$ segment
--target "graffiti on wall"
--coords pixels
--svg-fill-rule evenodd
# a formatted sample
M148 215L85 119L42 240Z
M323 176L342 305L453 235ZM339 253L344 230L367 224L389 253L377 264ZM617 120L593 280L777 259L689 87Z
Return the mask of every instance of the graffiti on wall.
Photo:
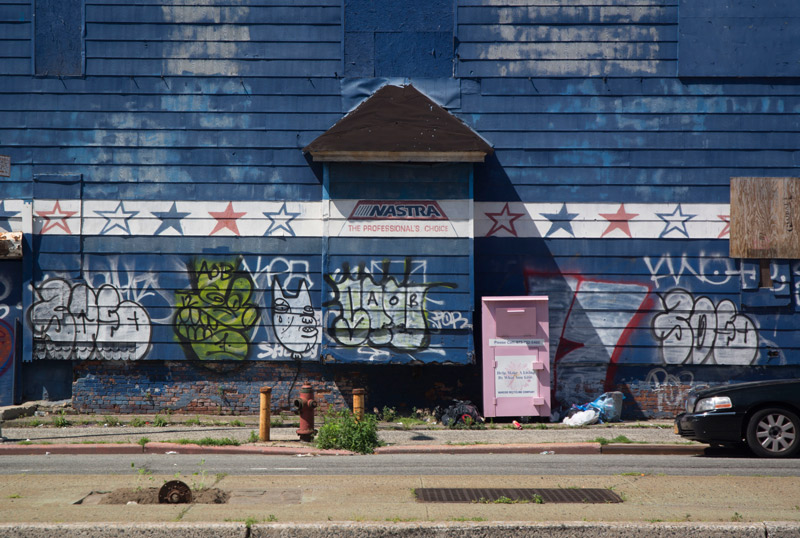
M137 302L125 299L116 287L106 284L95 289L84 283L72 283L60 278L50 278L34 288L34 300L29 313L29 321L33 329L34 357L64 360L78 359L135 360L143 358L149 349L151 337L151 321L145 309Z
M0 273L0 301L3 301L8 298L11 293L12 287L11 283L10 278ZM6 304L0 304L0 320L6 318L10 312L10 306Z
M188 358L203 360L243 360L249 356L254 329L260 317L258 308L253 301L253 282L248 272L241 269L242 257L232 261L211 261L202 259L190 261L187 267L192 289L176 292L175 332Z
M661 355L665 364L694 364L749 365L756 359L758 348L758 334L753 320L745 314L738 312L736 305L728 299L721 300L716 304L706 296L696 297L685 289L674 289L661 297L662 310L652 318L652 331L660 346Z
M301 280L296 293L292 294L284 291L278 278L274 278L272 288L272 321L276 337L280 343L290 354L291 358L298 359L312 351L319 342L320 332L312 303L307 280Z
M670 374L665 368L655 368L649 372L645 380L645 386L656 395L657 410L672 410L674 413L682 407L689 392L694 382L694 375L688 371L682 371L676 374Z
M679 257L671 255L664 255L658 258L644 257L643 260L651 274L650 279L658 290L662 285L662 280L666 280L665 286L675 286L686 285L685 282L690 279L704 285L721 286L729 283L733 279L739 279L740 272L734 261L729 258L709 255L702 251L697 255L690 256L685 254Z
M456 284L441 282L415 282L411 280L412 260L406 259L404 263L404 277L399 281L390 275L390 261L384 261L380 275L373 275L361 263L353 273L349 264L345 264L338 273L325 275L325 280L332 289L333 299L324 304L336 313L329 325L329 334L338 344L348 347L368 346L391 349L402 352L417 352L429 348L431 335L426 305L428 292L435 287L455 288Z
M529 271L526 275L528 295L549 295L551 347L554 354L553 374L557 397L563 404L590 401L600 393L613 376L613 368L648 302L650 287L634 282L615 282L576 276L567 276Z

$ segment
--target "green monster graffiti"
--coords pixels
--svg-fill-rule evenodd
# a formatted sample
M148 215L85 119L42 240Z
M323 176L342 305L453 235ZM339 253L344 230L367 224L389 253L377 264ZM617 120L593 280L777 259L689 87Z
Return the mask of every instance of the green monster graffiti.
M243 360L248 357L255 326L260 318L258 308L252 301L254 284L249 274L241 269L241 257L232 262L226 261L193 260L186 265L191 284L191 290L176 292L177 307L174 330L182 345L188 358L203 360Z

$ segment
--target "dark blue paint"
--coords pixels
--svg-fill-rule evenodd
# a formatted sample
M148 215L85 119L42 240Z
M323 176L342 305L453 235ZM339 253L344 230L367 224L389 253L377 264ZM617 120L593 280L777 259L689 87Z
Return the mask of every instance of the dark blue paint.
M391 76L448 77L452 76L454 8L453 0L416 0L404 2L376 2L369 0L344 0L344 43L345 75L349 77Z
M63 0L56 2L34 0L35 18L34 59L34 70L36 75L45 76L78 76L83 74L84 35L83 31L84 11L84 0Z
M742 0L698 2L690 0L682 0L680 7L680 49L679 76L686 77L800 77L800 50L797 45L800 38L800 28L797 23L800 18L800 5L792 0L776 0L752 2Z

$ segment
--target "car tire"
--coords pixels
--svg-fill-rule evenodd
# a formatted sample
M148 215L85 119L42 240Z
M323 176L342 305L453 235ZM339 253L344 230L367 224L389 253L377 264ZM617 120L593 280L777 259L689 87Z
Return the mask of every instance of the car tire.
M755 413L748 422L746 436L747 443L752 452L758 456L773 458L789 457L797 453L800 448L800 420L795 413L781 408L766 408Z

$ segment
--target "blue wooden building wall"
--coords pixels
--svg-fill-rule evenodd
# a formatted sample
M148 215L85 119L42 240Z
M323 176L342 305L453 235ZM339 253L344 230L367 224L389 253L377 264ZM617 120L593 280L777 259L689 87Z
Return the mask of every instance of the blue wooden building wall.
M460 116L494 144L497 158L476 170L476 219L480 219L480 201L492 202L483 229L476 223L476 295L545 294L551 299L550 327L555 393L560 406L589 400L604 390L621 389L627 394L629 410L667 417L678 409L687 390L694 385L797 375L798 263L772 259L773 288L757 291L769 307L753 308L751 279L755 274L752 262L728 258L730 180L731 176L797 176L800 163L800 84L793 78L741 78L739 56L712 53L685 39L679 9L690 3L714 19L713 3L644 0L632 2L533 3L529 5L484 1L459 1L457 75L463 77ZM680 62L714 61L704 78L678 78ZM799 12L795 4L783 16ZM770 42L762 42L760 50L770 50Z
M209 2L84 1L84 77L33 77L34 35L30 1L0 0L0 153L12 156L11 178L1 178L0 221L22 201L33 201L31 230L25 230L30 266L22 296L28 318L49 303L37 293L50 289L76 297L74 316L86 318L78 299L111 300L132 345L102 350L112 358L174 360L218 353L225 359L320 360L320 348L304 350L277 337L272 319L275 277L289 302L311 304L318 329L324 332L323 303L333 300L322 261L322 169L299 151L357 103L358 88L379 86L382 77L404 77L434 97L494 145L496 154L474 169L474 295L549 294L556 400L562 405L581 402L608 388L623 388L635 410L651 416L672 413L689 387L700 383L797 375L798 264L772 260L776 286L752 301L751 264L728 258L729 181L731 176L797 176L800 165L800 83L791 69L742 70L760 64L757 58L708 53L679 0L497 2L490 0L413 3L414 18L394 31L383 24L397 14L387 4L320 0L286 3L255 1L244 6ZM236 305L223 315L213 311L213 289L228 285L202 276L237 275ZM233 325L202 345L187 337L216 315ZM366 257L352 241L332 262L357 267ZM93 349L54 345L52 352L78 360ZM25 359L43 350L34 342L35 322L27 327ZM789 2L781 16L797 19L799 8ZM711 1L697 17L719 17ZM465 367L453 376L475 377L475 368ZM453 311L470 312L461 297ZM406 57L400 44L415 36ZM147 315L149 332L137 325ZM423 247L412 256L428 257ZM778 47L788 59L794 51Z

